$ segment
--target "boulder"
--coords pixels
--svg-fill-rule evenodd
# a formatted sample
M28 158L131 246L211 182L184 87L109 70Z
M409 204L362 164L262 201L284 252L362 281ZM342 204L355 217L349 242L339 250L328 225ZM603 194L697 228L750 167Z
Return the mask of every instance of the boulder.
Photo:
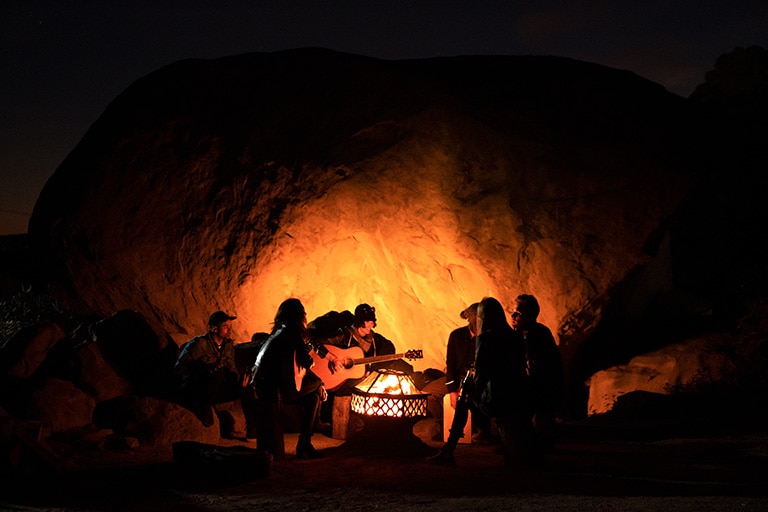
M51 378L45 380L40 387L33 393L31 407L33 411L33 419L41 421L48 425L52 433L73 431L92 425L93 412L96 404L94 400L83 391L75 387L73 383L62 379Z
M58 324L48 322L31 326L19 330L0 350L0 373L12 378L23 379L31 377L43 363L49 352L57 343L66 338L66 334Z
M97 403L120 396L131 394L133 390L129 382L118 373L104 358L99 345L95 343L87 343L78 348L75 356L78 363L77 385L91 395Z
M633 357L628 363L599 371L592 375L586 383L589 389L588 415L602 414L612 410L621 396L637 391L667 395L699 391L703 386L714 383L729 384L734 382L734 376L738 366L732 355L735 342L734 337L721 334L714 334L673 344L652 352Z

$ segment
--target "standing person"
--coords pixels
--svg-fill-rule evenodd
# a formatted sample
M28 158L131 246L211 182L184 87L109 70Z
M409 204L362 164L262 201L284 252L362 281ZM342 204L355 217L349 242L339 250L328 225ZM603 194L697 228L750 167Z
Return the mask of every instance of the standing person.
M530 452L532 439L532 408L526 373L525 351L522 336L513 330L507 321L503 307L495 298L487 297L481 300L477 309L477 327L476 354L473 368L465 376L448 440L437 454L428 459L432 463L454 465L453 453L461 435L471 400L495 421L501 437L505 464L509 466L523 466L531 462Z
M281 403L297 403L300 407L300 431L296 451L297 458L318 458L322 456L312 445L311 440L321 404L327 397L322 382L310 369L314 362L308 352L306 311L298 298L289 298L281 303L276 313L271 333L260 349L251 371L251 382L259 402L259 421L257 441L257 448L272 453L275 458L283 459L285 455L283 433L280 417Z
M195 413L204 425L208 427L214 424L214 404L237 400L241 401L246 422L247 435L255 436L255 407L253 395L246 385L247 381L237 370L235 359L234 343L231 338L232 322L237 317L221 311L216 311L210 315L208 322L208 333L196 336L184 344L175 363L174 370L181 380L181 392L183 404Z
M527 371L531 382L534 404L534 412L533 421L537 448L545 453L552 447L557 414L562 401L564 389L564 378L561 354L550 329L537 321L540 309L537 299L531 294L520 294L515 301L515 308L511 314L512 328L521 334L525 343L527 360Z
M477 324L477 310L480 303L473 303L460 313L460 317L467 321L467 325L453 330L449 335L446 351L446 387L450 397L450 406L456 410L461 383L468 371L474 364L476 344ZM491 430L491 419L471 400L468 407L472 415L473 431L472 442L480 445L494 444L498 442Z
M495 419L502 441L505 465L520 467L533 463L532 454L533 432L531 395L526 369L526 356L524 342L520 333L512 329L507 320L505 311L497 298L487 297L482 299L478 307L478 331L474 383L479 394L479 406L490 416Z

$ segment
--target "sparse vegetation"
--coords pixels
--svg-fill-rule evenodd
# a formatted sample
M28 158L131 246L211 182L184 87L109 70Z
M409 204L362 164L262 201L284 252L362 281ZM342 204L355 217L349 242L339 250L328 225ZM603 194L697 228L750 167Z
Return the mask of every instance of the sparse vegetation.
M14 295L0 300L0 349L2 349L14 335L24 328L49 322L57 322L65 330L72 322L71 315L64 311L54 299L47 293L30 288L21 290Z

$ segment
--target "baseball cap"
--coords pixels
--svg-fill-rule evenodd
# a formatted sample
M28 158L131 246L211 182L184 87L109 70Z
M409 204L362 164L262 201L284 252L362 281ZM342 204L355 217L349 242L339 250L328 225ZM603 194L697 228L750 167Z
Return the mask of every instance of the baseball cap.
M209 318L208 325L213 326L218 325L228 320L233 320L237 318L236 316L230 315L222 311L213 312Z

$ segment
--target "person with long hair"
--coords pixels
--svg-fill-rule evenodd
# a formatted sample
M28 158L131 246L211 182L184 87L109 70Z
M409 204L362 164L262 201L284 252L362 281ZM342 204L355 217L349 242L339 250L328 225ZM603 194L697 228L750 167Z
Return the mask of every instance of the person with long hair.
M533 461L533 433L531 396L526 370L525 346L521 334L512 329L507 321L504 309L500 302L492 297L485 297L479 303L477 309L477 333L474 365L464 378L448 440L436 455L429 457L430 462L437 464L455 465L453 454L463 430L469 406L472 402L494 420L501 438L505 465L515 467L529 466Z
M507 321L505 310L499 301L492 297L485 297L480 302L478 309L478 333L475 363L474 384L479 396L479 407L494 419L502 441L504 460L506 466L523 467L533 463L533 406L529 380L526 371L526 354L524 341L522 335L513 329Z
M474 363L476 348L477 322L477 310L480 303L473 303L460 312L460 317L467 321L467 325L454 329L449 335L446 350L446 387L450 397L450 405L455 411L459 397L462 380ZM469 406L472 416L472 444L497 444L498 441L492 433L491 419L470 400Z
M276 312L271 333L260 349L251 371L251 383L260 404L260 419L257 438L257 448L272 453L275 458L285 458L283 431L280 419L280 408L282 403L297 403L300 407L300 429L296 452L297 458L317 458L323 456L312 446L311 439L322 401L327 398L322 382L311 370L313 360L308 352L306 311L298 298L290 298L283 301Z

